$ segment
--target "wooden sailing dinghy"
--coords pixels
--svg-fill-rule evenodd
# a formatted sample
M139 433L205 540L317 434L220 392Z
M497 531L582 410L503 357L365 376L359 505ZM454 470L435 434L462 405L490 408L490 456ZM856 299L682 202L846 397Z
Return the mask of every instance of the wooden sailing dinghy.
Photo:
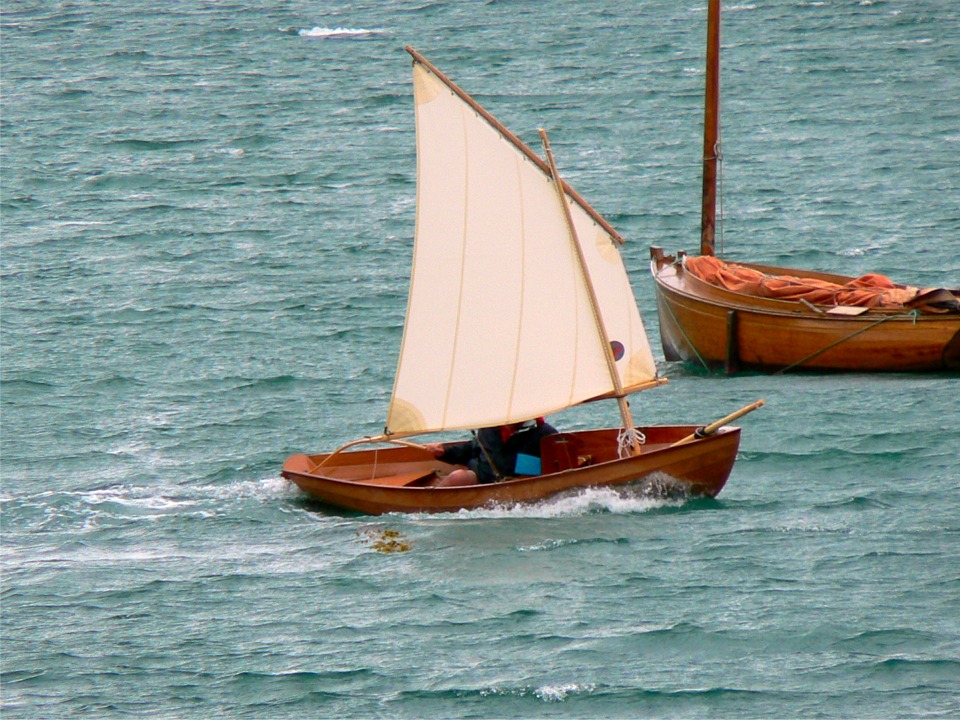
M655 280L662 347L667 359L699 362L706 366L724 363L729 373L745 365L782 371L795 368L844 371L929 371L960 370L960 290L907 287L875 275L855 277L757 264L727 264L714 257L717 177L719 149L720 0L709 0L708 19L704 135L703 192L700 256L666 255L660 247L651 247L651 271Z
M331 505L366 513L452 511L500 503L534 502L564 491L645 481L700 495L715 496L724 487L736 457L741 430L725 423L762 404L762 400L697 432L697 426L634 427L626 395L662 384L618 248L623 239L558 175L545 133L541 133L548 161L543 160L412 48L406 48L413 58L418 168L416 224L412 278L398 368L383 435L354 442L328 454L290 456L281 473L311 495ZM542 440L540 473L465 487L435 487L440 476L452 470L424 447L403 438L442 431L471 429L525 421L596 399L616 399L622 427L556 434ZM362 443L377 443L377 447L355 449Z

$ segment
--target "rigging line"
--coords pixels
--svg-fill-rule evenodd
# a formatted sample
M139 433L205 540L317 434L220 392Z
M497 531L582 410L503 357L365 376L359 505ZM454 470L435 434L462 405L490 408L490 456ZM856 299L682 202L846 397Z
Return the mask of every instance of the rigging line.
M669 301L665 301L664 305L677 327L703 367L709 371L709 366L697 349L695 345L685 332L683 327L675 315L670 305Z
M919 310L912 310L905 314L889 316L876 321L864 328L862 328L839 340L832 343L812 354L774 373L774 375L779 375L785 373L815 357L881 324L891 320L898 319L912 318L915 325L920 314Z
M718 197L719 209L718 218L715 219L715 223L719 224L720 234L720 251L722 256L725 250L724 239L724 201L723 178L723 158L721 146L720 131L719 120L718 122L718 139L715 148L715 153L717 160L718 178L719 188Z
M484 444L480 439L479 434L475 429L472 433L477 444L481 450L492 470L496 479L503 481L504 477L499 468L494 461Z

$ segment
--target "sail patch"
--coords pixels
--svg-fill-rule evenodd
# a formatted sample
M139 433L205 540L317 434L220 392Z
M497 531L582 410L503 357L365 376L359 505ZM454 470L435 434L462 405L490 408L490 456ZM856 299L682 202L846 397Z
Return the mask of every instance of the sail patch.
M427 429L424 415L412 404L400 398L394 397L388 413L387 429L390 433L399 434L412 434L421 432Z

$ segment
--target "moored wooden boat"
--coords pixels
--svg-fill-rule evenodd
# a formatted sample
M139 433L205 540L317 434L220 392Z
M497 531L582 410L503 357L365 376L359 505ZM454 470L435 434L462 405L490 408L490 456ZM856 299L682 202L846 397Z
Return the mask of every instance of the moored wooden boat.
M282 474L310 495L330 505L370 514L393 512L452 512L464 509L537 502L562 493L597 487L624 487L655 496L678 493L686 495L715 497L724 486L733 467L740 440L740 428L725 425L717 433L680 444L680 440L695 433L697 426L661 426L640 428L647 438L641 454L620 459L617 450L619 428L563 433L545 438L542 475L508 479L502 482L464 487L434 487L439 474L449 470L428 451L417 447L395 447L330 454L290 456L284 464Z
M542 159L417 52L407 47L413 59L417 139L417 215L412 276L400 355L383 435L350 443L329 454L289 456L281 473L311 495L331 505L367 513L452 511L489 505L532 502L579 488L655 482L689 494L715 496L724 486L736 458L741 431L727 423L763 404L761 400L708 426L636 427L626 396L662 385L619 249L621 236L560 177L545 132L540 132L547 159ZM439 461L437 453L404 438L445 431L500 427L507 432L558 411L589 401L615 399L621 415L620 428L549 434L519 462L495 470L499 482L448 487L465 469ZM477 432L476 456L494 465ZM400 446L357 450L365 443Z
M821 272L748 263L731 266L755 271L773 280L780 278L798 285L810 284L813 301L797 293L788 298L740 291L703 278L688 267L696 256L666 255L660 247L651 247L651 271L655 281L662 348L667 359L697 362L706 366L724 364L730 373L744 366L783 372L797 368L821 371L854 371L903 372L960 370L960 289L919 289L891 283L881 276L864 276L883 280L892 291L905 297L904 303L875 306L863 297L855 301L826 300L816 286L829 282L841 287L857 283L857 278ZM700 257L713 256L716 215L717 169L719 161L719 72L720 0L709 0L704 127L703 190Z
M783 371L798 368L821 371L891 372L960 371L960 314L954 312L937 314L909 308L850 308L760 297L735 292L707 282L684 269L682 259L665 255L660 248L652 248L651 270L656 281L662 347L667 360L686 360L708 365L724 365L730 373L745 367ZM772 276L796 275L795 269L743 263L747 267ZM804 277L846 284L855 278L803 270Z

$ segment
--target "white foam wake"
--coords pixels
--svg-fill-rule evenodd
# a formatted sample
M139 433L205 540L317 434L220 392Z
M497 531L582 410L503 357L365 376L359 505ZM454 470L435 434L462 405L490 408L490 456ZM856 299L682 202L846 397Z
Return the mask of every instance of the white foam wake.
M576 516L594 513L630 514L646 512L666 507L680 507L687 498L670 495L651 494L648 487L621 486L617 488L604 487L583 489L574 493L562 494L533 504L519 504L461 511L452 515L472 519L489 518L522 517L545 519ZM443 514L449 518L450 514Z
M334 37L357 36L376 34L384 32L384 29L354 29L341 27L331 28L315 26L311 29L300 29L298 34L303 37L312 37L319 38Z

